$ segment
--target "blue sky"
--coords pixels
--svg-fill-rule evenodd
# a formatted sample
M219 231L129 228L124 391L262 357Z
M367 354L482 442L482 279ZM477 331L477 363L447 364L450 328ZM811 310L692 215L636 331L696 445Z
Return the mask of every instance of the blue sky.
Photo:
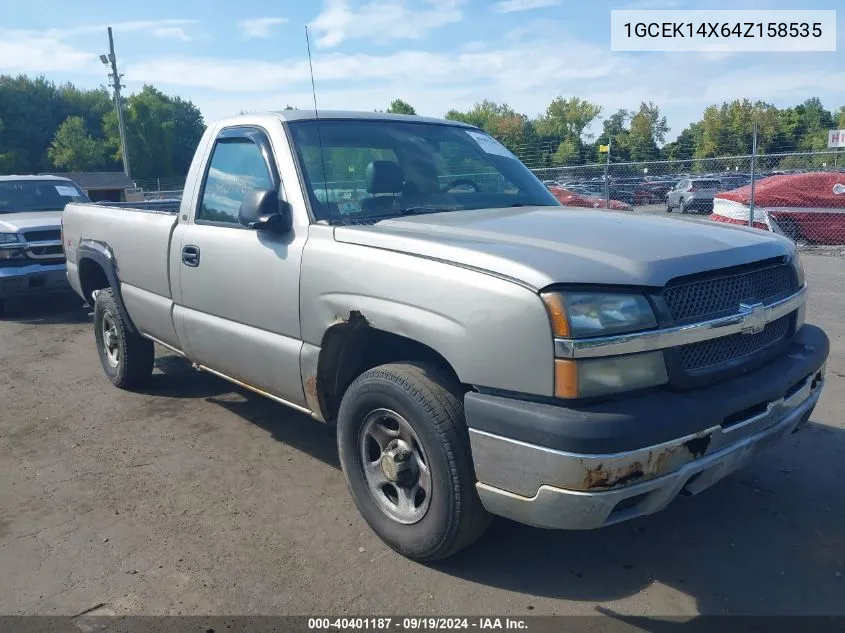
M411 102L422 115L441 116L451 108L465 109L484 97L503 102L531 116L539 114L554 96L578 96L601 104L604 116L649 99L659 104L670 121L670 140L688 123L699 118L706 105L745 96L787 106L818 95L830 110L845 104L845 32L840 11L836 53L615 53L610 51L610 8L716 9L835 9L843 6L840 0L312 0L240 0L231 3L218 0L147 0L146 4L95 0L77 2L0 0L0 73L42 75L90 88L106 83L106 71L97 57L108 48L105 26L113 26L118 57L129 92L147 83L195 102L208 120L242 111L312 106L303 26L310 25L319 107L326 109L382 109L396 96Z

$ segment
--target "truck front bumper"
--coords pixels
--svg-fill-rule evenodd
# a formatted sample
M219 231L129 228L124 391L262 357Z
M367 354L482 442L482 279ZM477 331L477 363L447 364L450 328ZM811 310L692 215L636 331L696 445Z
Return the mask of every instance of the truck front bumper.
M34 264L23 266L0 267L0 299L23 295L30 296L38 294L45 294L59 292L70 291L71 287L68 281L66 273L66 264L62 262L51 264Z
M473 393L466 396L465 406L480 499L489 512L537 527L567 529L592 529L660 511L679 495L696 494L743 466L808 420L822 391L829 342L822 330L806 325L797 334L791 350L767 366L738 378L688 392L655 391L641 396L574 408Z

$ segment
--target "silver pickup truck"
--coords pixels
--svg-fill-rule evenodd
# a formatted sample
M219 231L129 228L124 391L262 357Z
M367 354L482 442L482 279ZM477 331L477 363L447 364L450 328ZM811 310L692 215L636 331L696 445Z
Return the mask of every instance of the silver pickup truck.
M7 299L15 297L29 297L46 293L71 291L68 283L60 233L60 226L63 209L68 202L89 202L88 198L70 179L54 176L0 176L0 316L4 313Z
M155 342L196 366L336 427L340 461L352 497L366 521L387 544L411 559L432 560L451 555L480 537L493 514L544 528L591 529L656 512L681 494L695 494L735 470L809 419L821 391L829 345L825 332L804 322L807 287L795 245L786 238L754 229L564 207L507 149L479 129L453 122L400 115L289 111L225 119L208 127L193 160L178 213L76 204L66 206L63 223L70 284L94 307L94 336L104 372L118 388L131 388L151 376Z

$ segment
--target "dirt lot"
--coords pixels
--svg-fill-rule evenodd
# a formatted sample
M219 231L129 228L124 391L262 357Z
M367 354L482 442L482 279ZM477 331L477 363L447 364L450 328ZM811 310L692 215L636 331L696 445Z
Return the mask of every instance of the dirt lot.
M810 426L748 468L695 498L683 499L663 513L636 522L585 533L547 532L497 520L482 543L443 564L422 567L394 555L368 530L348 496L338 465L333 435L329 428L191 368L178 358L161 354L155 376L145 393L123 393L106 382L97 360L88 313L73 299L14 306L0 328L0 614L76 614L97 606L97 613L202 614L587 614L599 607L630 614L759 613L845 613L845 487L842 464L845 447L845 267L841 258L805 257L812 290L808 319L825 327L833 341L827 387Z

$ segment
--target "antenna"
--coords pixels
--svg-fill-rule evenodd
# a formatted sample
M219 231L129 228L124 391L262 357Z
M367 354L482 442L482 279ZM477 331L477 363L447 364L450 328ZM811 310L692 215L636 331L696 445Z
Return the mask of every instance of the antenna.
M316 93L310 45L310 39L307 24L305 30L306 41L309 65L310 76L312 85L312 94L313 98L317 133L321 165L323 174L325 201L325 206L330 216L329 197L327 183L328 175L324 158L324 151L321 133L319 114L317 103ZM327 218L331 221L331 217Z

